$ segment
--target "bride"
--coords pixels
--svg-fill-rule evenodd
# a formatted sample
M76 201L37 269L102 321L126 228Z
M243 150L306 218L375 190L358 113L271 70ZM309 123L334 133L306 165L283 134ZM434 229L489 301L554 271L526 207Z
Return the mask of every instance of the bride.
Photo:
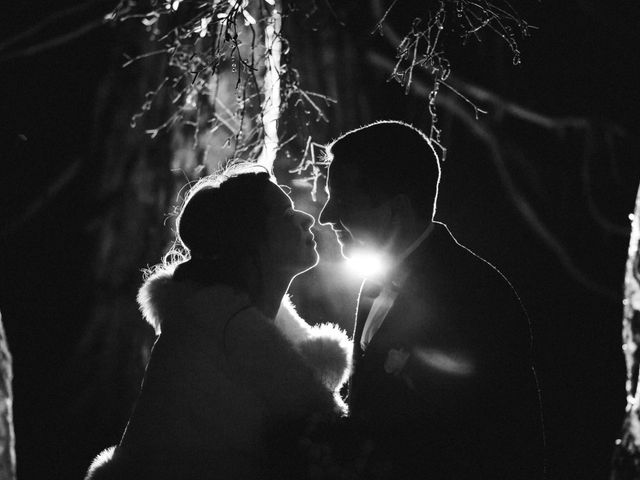
M313 217L294 208L292 201L263 168L242 166L199 181L190 191L177 219L176 245L188 254L169 254L166 261L153 268L137 296L141 312L158 333L136 405L119 444L100 453L91 466L85 479L258 479L280 474L274 470L273 454L287 447L282 438L295 439L297 428L311 417L341 415L346 410L338 392L348 374L350 345L346 335L334 325L309 326L296 313L285 295L294 276L313 267L319 260L312 231Z

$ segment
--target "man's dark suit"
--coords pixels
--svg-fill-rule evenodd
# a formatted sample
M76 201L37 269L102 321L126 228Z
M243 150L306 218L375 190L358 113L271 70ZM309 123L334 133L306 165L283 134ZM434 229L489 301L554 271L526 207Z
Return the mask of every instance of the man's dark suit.
M359 345L363 328L372 300L366 298L366 284L361 294L354 337L354 372L350 384L349 401L353 423L367 437L373 440L375 448L370 457L368 477L373 478L391 465L387 478L410 479L542 479L543 462L541 417L538 392L532 367L529 326L522 307L510 285L494 268L457 244L443 224L435 224L433 232L402 265L411 272L384 322L363 353Z

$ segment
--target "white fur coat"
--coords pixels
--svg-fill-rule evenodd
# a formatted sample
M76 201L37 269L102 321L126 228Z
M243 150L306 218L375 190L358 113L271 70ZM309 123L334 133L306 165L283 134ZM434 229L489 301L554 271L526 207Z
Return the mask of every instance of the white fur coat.
M337 392L348 376L351 346L346 334L337 327L329 324L312 327L299 317L290 301L285 297L275 321L266 317L250 305L248 297L226 286L200 287L193 283L173 281L171 269L160 269L148 278L138 294L138 300L143 315L159 335L154 346L138 401L119 446L108 449L93 461L86 478L94 480L120 478L259 478L264 465L269 431L316 414L345 414L345 407Z

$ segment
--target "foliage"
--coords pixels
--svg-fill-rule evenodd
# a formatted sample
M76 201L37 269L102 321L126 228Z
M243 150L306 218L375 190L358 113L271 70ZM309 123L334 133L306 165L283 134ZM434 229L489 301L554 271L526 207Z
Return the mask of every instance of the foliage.
M145 112L151 109L161 93L169 92L174 108L172 114L163 124L147 130L152 137L172 127L191 127L193 134L193 147L204 149L204 158L212 137L221 129L226 136L222 146L231 148L230 157L257 160L264 154L265 143L278 135L273 125L281 110L281 96L288 102L300 102L308 105L321 118L323 114L316 101L325 97L300 90L296 72L280 66L281 53L287 54L288 45L280 31L280 13L274 0L251 2L244 0L185 1L177 0L152 3L149 9L141 10L133 0L124 0L110 16L113 21L139 20L147 30L157 48L127 59L124 66L153 55L163 55L167 59L164 77L156 89L148 93L139 113L133 116L132 126L136 125Z
M334 100L323 94L304 90L301 86L299 72L286 64L290 46L280 30L280 16L286 22L289 15L303 7L292 5L282 8L273 0L184 0L153 1L145 10L133 0L123 0L109 18L114 21L139 20L158 48L128 58L124 66L153 55L163 55L168 59L164 77L156 89L148 93L140 112L131 120L134 127L161 92L169 91L174 111L163 124L146 130L153 136L172 127L192 127L193 147L201 150L200 163L205 159L213 136L219 130L225 131L224 147L231 147L229 157L260 161L264 154L265 140L275 135L275 150L291 141L293 137L279 140L275 129L269 134L269 123L279 118L288 107L295 106L297 111L302 110L306 118L296 120L307 124L327 120L324 108ZM472 38L479 39L485 29L501 37L512 51L514 65L521 61L516 39L518 35L528 35L529 26L507 2L496 3L485 0L437 0L416 15L409 29L396 44L396 64L390 77L409 92L417 68L427 72L434 81L427 99L432 122L430 137L444 152L437 123L436 99L441 85L453 90L474 108L476 116L482 111L447 82L452 68L442 41L443 36L453 34L465 43ZM316 153L320 147L310 135L301 142L305 146L295 173L302 174L311 170L310 180L317 181L322 157ZM393 11L401 8L395 0L382 13L379 2L372 2L373 14L380 18L371 33L394 36L386 24ZM323 6L314 1L307 7L311 17ZM233 98L227 88L233 76ZM265 76L270 73L275 77L270 83ZM338 20L331 6L327 5Z

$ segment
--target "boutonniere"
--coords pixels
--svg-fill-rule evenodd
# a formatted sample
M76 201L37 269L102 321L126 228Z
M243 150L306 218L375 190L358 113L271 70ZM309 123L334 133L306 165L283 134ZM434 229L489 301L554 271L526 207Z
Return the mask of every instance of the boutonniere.
M386 373L395 375L399 375L402 371L410 355L409 352L401 348L402 349L390 349L387 355L384 365L384 369Z

